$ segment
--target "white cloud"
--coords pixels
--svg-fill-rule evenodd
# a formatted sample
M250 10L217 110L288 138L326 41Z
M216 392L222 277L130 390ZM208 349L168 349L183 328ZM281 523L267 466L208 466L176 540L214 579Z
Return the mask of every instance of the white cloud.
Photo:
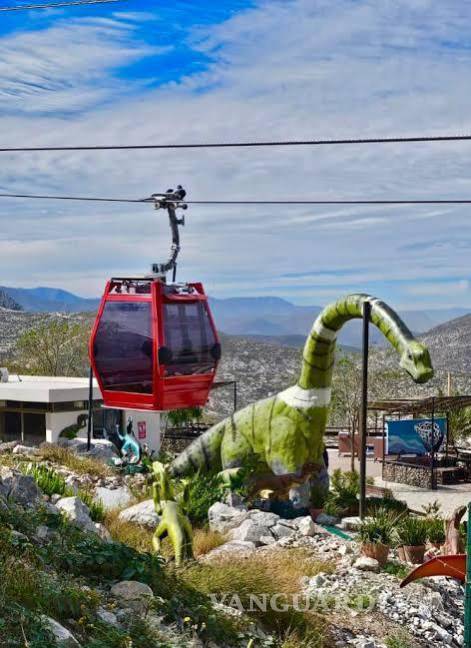
M134 143L332 137L469 131L469 69L471 53L466 47L471 9L466 3L421 1L352 2L270 1L240 13L220 25L195 29L191 40L194 48L204 52L212 60L205 73L191 74L150 91L114 74L113 69L141 59L161 46L157 29L144 45L135 29L139 16L116 15L109 21L75 20L69 24L62 20L45 32L17 33L0 40L0 103L4 145ZM464 240L469 223L468 208L406 207L191 207L187 214L180 277L204 279L216 296L269 293L312 302L331 298L353 286L372 291L381 280L387 295L417 306L431 294L406 291L407 281L452 278L458 283L468 277L469 249L452 245L420 249L424 240ZM189 190L189 198L422 198L469 197L469 145L447 143L431 145L191 151L58 153L3 157L0 190L140 197L182 182ZM7 263L2 264L2 283L53 283L91 294L99 293L103 279L114 272L143 272L152 261L166 256L169 238L164 215L147 206L4 202L0 203L3 243L11 245ZM311 277L287 282L284 273L319 271L332 273L341 267L360 268L356 276L328 281ZM468 293L434 293L438 302L461 304ZM62 111L79 108L81 113L64 116Z

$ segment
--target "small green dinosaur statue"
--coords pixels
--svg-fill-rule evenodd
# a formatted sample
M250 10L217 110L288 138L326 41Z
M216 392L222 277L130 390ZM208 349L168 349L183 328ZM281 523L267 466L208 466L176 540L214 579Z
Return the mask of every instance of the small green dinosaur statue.
M326 307L317 317L304 347L301 369L297 383L274 396L260 400L246 407L212 427L185 449L170 465L170 476L185 476L197 471L220 470L227 481L255 457L256 461L253 477L258 489L269 489L283 496L287 495L296 508L309 507L311 490L315 487L328 488L328 474L323 458L324 434L328 418L337 335L345 323L353 319L362 317L364 302L369 301L371 305L370 320L383 334L400 355L400 365L416 383L424 383L434 376L429 353L426 347L416 340L397 314L381 300L364 294L352 294Z
M184 512L184 503L187 489L183 489L181 501L176 495L166 466L159 462L153 462L152 467L155 480L153 484L153 498L155 509L161 519L154 533L152 542L155 552L160 552L161 540L168 535L173 546L175 555L175 562L178 567L182 562L193 558L193 536L191 524Z

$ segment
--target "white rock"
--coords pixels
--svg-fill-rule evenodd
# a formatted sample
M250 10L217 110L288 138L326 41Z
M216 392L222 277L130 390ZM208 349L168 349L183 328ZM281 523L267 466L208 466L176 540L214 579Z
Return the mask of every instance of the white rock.
M379 572L380 567L378 561L372 558L365 556L361 556L355 561L354 566L357 569L361 571L366 571Z
M14 447L14 448L12 452L14 454L33 454L34 450L32 447L19 444Z
M153 500L151 499L139 503L124 510L119 515L119 519L126 522L131 522L154 530L160 521L160 517L156 513Z
M151 588L146 584L136 581L121 581L113 586L110 591L111 595L116 598L119 603L122 607L128 607L139 613L144 613L148 610L150 603L154 596Z
M214 549L200 559L204 562L207 561L211 561L214 559L219 559L229 557L232 555L236 555L238 557L243 557L248 556L256 551L256 547L254 542L242 541L230 541Z
M273 545L276 541L276 539L271 535L265 535L267 536L262 536L260 537L260 541L262 544L263 545Z
M217 502L211 506L208 512L209 527L213 531L217 531L224 534L240 525L248 516L248 511L243 507L233 507L221 502Z
M270 531L268 527L259 525L254 522L250 519L245 519L240 526L230 531L229 536L231 540L252 542L258 545L262 544L261 539L264 536L270 535ZM277 537L274 529L277 527L271 527L276 538Z
M339 521L340 520L336 517L332 516L325 513L320 513L316 518L316 523L321 525L332 526L336 525Z
M297 526L299 534L303 536L314 536L316 532L316 525L310 516L306 516L301 518L297 522Z
M62 511L70 522L76 526L84 530L96 533L96 528L90 516L90 512L88 508L79 497L75 496L62 498L56 503L57 508Z
M96 488L94 497L95 501L99 501L103 504L104 508L108 511L116 509L129 507L129 506L133 499L132 493L127 486L122 486L115 489L112 489L104 487L100 487Z
M267 527L269 528L274 526L280 520L280 516L274 513L261 511L254 509L250 511L249 510L248 515L251 521L258 525Z
M95 531L100 538L105 542L110 543L113 541L110 533L106 527L101 523L94 523Z
M103 622L114 627L119 627L120 625L117 618L115 614L110 611L105 609L106 608L99 607L96 613L98 618Z
M275 538L280 539L285 538L289 538L295 534L295 530L291 528L285 526L281 524L277 524L271 528L271 531L275 537Z
M341 544L338 550L338 553L343 556L347 555L352 553L353 551L351 544L347 543L343 543L345 544Z
M343 530L350 531L357 531L361 525L361 521L359 517L358 516L354 516L352 517L348 517L342 518L342 520L340 526Z
M45 616L42 617L44 621L49 627L53 634L56 641L56 644L62 648L79 648L80 646L79 642L75 638L69 630L50 617Z

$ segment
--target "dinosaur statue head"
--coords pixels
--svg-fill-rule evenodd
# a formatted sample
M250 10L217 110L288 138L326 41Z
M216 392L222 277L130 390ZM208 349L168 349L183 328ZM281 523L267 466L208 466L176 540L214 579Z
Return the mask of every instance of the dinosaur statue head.
M416 383L424 383L431 379L434 373L429 352L426 346L421 343L411 339L407 344L401 356L400 365L411 377Z

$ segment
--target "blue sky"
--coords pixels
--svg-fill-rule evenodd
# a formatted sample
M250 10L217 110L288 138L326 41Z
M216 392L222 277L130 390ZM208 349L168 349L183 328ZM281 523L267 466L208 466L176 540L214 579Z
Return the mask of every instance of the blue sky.
M402 135L471 132L469 4L457 1L409 0L280 0L197 2L133 0L110 5L0 14L0 117L2 146L167 142ZM400 308L471 307L469 207L193 207L187 213L179 278L203 280L213 296L276 295L301 304L321 304L350 290L372 291ZM0 192L61 193L140 198L182 182L192 199L381 198L471 198L470 169L471 144L429 144L294 149L95 153L1 154ZM164 216L148 206L53 203L3 199L0 203L0 234L1 284L26 286L45 285L64 287L84 295L97 295L109 274L145 272L151 262L166 257L169 239Z

